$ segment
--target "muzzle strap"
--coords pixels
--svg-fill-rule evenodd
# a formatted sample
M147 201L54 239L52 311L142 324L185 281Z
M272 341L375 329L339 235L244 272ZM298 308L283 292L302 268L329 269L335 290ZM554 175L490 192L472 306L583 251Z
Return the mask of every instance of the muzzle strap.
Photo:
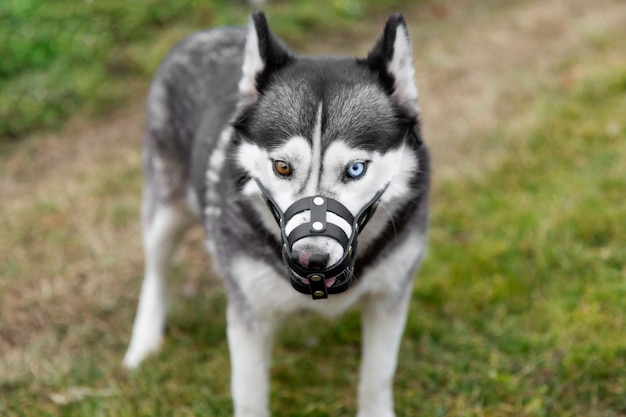
M354 218L351 212L344 206L336 200L318 196L320 198L324 200L324 221L326 211L333 213L347 221L350 225L354 222ZM285 211L284 216L286 219L290 219L296 214L308 210L314 210L317 205L312 204L315 197L305 197L295 202ZM264 188L262 188L265 198L265 193ZM320 215L321 211L319 211Z
M291 247L299 240L306 237L317 236L324 236L332 238L338 241L343 248L347 248L350 240L343 229L336 225L331 223L325 223L324 228L319 230L314 228L315 222L305 223L298 226L288 235L287 242Z

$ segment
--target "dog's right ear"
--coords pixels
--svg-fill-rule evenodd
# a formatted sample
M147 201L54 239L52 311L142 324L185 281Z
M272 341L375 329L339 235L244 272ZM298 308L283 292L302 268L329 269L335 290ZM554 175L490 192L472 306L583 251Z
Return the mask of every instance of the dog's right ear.
M263 89L270 79L273 72L285 66L294 59L292 54L284 44L277 38L273 35L269 29L265 15L262 11L256 11L251 14L249 21L247 37L245 48L243 66L243 74L239 84L239 91L241 96L245 103L250 104L257 100Z

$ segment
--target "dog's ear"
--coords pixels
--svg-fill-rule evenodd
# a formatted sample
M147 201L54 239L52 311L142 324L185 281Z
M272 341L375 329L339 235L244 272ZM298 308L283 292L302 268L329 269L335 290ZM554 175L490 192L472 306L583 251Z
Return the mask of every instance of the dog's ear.
M239 84L240 95L247 104L256 101L273 72L283 67L293 60L293 55L281 41L273 35L269 29L266 18L263 12L259 11L255 11L250 15L244 55L243 68L243 74Z
M419 111L417 101L418 93L414 78L415 74L412 56L412 48L405 20L401 14L393 14L387 21L383 34L369 54L365 61L370 68L378 73L381 82L391 96L402 109L407 112L409 117L417 117Z

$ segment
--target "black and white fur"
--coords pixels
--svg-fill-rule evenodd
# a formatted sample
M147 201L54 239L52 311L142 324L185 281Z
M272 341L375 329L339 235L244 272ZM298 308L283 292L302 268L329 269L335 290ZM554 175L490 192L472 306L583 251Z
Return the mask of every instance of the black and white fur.
M358 301L361 305L363 326L361 376L358 391L358 417L394 417L392 383L414 278L426 248L429 163L427 152L419 137L417 96L411 46L403 16L391 15L381 37L367 58L297 56L269 31L263 12L253 13L248 29L222 28L194 34L177 45L160 66L149 92L144 157L146 182L142 209L145 255L145 273L130 345L123 362L132 369L160 346L166 315L165 284L169 261L181 236L195 221L202 221L206 230L206 246L228 292L227 331L232 367L232 392L236 417L268 417L269 367L274 330L285 317L303 309L334 317ZM347 291L317 301L292 289L280 256L280 232L255 183L255 177L270 192L283 211L297 199L317 194L333 197L355 214L381 189L389 183L376 214L360 236L354 283ZM303 238L298 251L325 256L329 265L342 253L334 240L322 237ZM355 161L367 161L367 172L357 180L345 177L346 166ZM273 160L287 161L294 171L290 177L281 177L273 170ZM305 212L295 223L307 221ZM340 223L330 215L326 221ZM412 128L418 137L407 134Z

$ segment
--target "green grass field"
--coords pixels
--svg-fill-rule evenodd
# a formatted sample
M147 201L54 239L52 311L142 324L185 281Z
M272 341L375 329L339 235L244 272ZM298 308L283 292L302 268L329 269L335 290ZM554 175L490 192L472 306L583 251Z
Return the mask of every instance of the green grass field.
M530 1L507 7L490 3L455 2L444 19L438 6L416 6L409 11L422 97L426 136L435 160L430 249L417 280L397 371L395 396L397 416L496 417L626 417L626 125L626 50L625 3L608 0L601 2L606 12L586 2L550 0L540 5ZM129 336L142 273L138 213L141 186L139 144L141 112L131 109L101 122L72 122L60 134L27 137L0 159L4 203L0 208L0 416L231 416L228 351L225 339L225 297L215 278L205 279L208 266L201 254L199 229L187 239L172 274L167 336L161 351L133 373L123 370L120 364ZM310 315L293 320L282 327L275 347L271 391L273 413L277 416L354 416L360 336L358 310L352 310L335 324ZM500 43L513 39L494 59L466 49L477 39L486 56ZM543 31L519 44L523 31L536 26ZM485 33L476 34L473 21L494 23ZM475 80L484 81L481 92L462 88ZM510 62L511 72L490 65ZM470 78L480 68L480 78ZM450 108L460 108L457 118Z
M552 92L535 110L541 113L538 126L528 132L528 142L514 147L498 168L480 181L445 183L435 199L431 252L415 294L418 319L409 331L417 341L408 350L436 365L433 370L418 361L409 375L435 372L435 380L443 383L441 411L449 407L458 410L451 415L475 415L469 411L478 407L484 413L537 416L614 416L626 414L626 307L623 302L626 292L626 206L622 203L626 189L626 142L626 65L600 69L569 87ZM437 415L437 407L428 406L426 415ZM456 393L451 399L446 393Z
M172 41L196 30L219 25L245 25L250 8L245 1L207 0L78 1L70 0L4 0L0 6L0 145L36 130L57 128L78 111L94 114L104 113L132 98L150 76ZM330 30L338 32L356 24L369 21L364 17L389 10L396 5L402 4L402 0L374 0L316 1L296 0L292 1L272 1L268 7L273 26L292 43L301 44L306 36L317 36Z

